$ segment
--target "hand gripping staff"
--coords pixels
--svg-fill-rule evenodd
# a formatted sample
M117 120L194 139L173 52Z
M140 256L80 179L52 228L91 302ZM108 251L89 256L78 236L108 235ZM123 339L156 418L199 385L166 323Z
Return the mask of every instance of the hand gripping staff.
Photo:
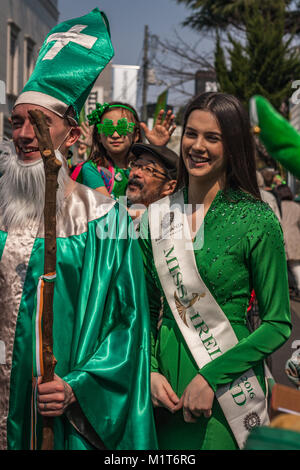
M40 353L41 355L41 367L42 383L53 381L56 360L53 354L53 307L54 283L56 268L56 193L58 184L57 181L58 173L61 167L61 162L56 159L54 149L49 130L44 113L39 110L33 110L29 112L38 142L41 155L44 163L45 175L45 196L44 219L45 244L44 251L44 276L40 279L39 286L41 297L39 302L40 306L42 321L41 333L42 341ZM53 418L43 418L43 429L42 450L52 450L54 445Z

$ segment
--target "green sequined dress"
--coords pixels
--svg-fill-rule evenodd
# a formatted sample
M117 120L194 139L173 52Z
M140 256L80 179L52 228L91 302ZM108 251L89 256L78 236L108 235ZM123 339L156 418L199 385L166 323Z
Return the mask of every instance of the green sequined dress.
M229 190L226 194L222 191L218 192L204 219L204 242L201 249L194 249L196 264L201 276L232 325L239 342L232 348L203 367L201 373L215 392L221 386L232 382L248 369L253 368L264 391L266 391L264 375L263 359L280 347L289 337L291 329L288 282L282 231L278 220L268 205L241 191ZM198 372L198 368L188 349L173 317L162 290L154 263L150 238L139 238L142 249L146 276L151 318L151 371L163 373L176 393L180 397L188 384ZM237 449L237 444L216 399L214 399L212 418L201 418L194 424L184 422L181 410L174 414L162 408L155 408L157 430L160 449ZM261 326L251 334L246 324L246 317L250 296L254 288L257 297L261 319ZM185 191L185 203L187 203L187 191ZM142 228L145 234L146 224Z

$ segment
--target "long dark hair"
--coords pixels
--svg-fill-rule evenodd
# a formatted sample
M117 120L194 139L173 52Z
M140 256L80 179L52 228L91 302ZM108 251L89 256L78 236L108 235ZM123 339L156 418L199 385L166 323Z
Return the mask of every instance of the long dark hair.
M178 173L178 188L188 185L188 173L184 164L182 156L182 139L184 134L188 119L192 111L197 110L207 111L213 114L219 125L222 135L222 140L226 161L225 192L230 188L243 190L258 199L261 199L256 177L255 150L254 140L251 131L248 114L238 99L231 95L218 92L207 92L199 95L192 100L187 106L184 114L180 150L180 155Z
M115 105L113 108L109 107L104 111L101 117L101 121L102 121L106 113L113 109L120 109L124 112L124 116L131 120L135 123L133 135L133 141L137 135L138 137L137 143L142 141L140 125L140 120L137 112L135 108L129 104L124 102L117 101L113 101L109 103L109 106ZM98 164L105 167L108 167L108 162L111 162L111 160L107 153L106 148L102 145L96 124L93 130L93 140L89 159ZM131 111L122 107L123 105L131 109ZM130 153L130 148L127 157L127 159ZM120 108L116 105L120 105Z

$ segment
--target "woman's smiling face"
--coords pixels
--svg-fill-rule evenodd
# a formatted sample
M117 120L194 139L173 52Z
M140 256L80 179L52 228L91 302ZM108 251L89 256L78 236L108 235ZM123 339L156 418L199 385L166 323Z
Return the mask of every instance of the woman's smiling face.
M212 112L201 110L195 110L189 115L184 133L182 139L182 155L185 166L189 174L189 178L208 178L217 181L225 175L226 164L224 156L224 150L221 131L218 123Z

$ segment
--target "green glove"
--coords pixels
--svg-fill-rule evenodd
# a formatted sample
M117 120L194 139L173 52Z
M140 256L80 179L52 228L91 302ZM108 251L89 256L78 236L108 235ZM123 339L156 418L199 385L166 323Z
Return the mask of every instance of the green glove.
M258 133L261 141L272 158L273 158L283 165L284 168L290 172L296 177L300 179L300 134L284 117L277 112L267 99L259 95L255 95L250 100L250 118L254 131Z

